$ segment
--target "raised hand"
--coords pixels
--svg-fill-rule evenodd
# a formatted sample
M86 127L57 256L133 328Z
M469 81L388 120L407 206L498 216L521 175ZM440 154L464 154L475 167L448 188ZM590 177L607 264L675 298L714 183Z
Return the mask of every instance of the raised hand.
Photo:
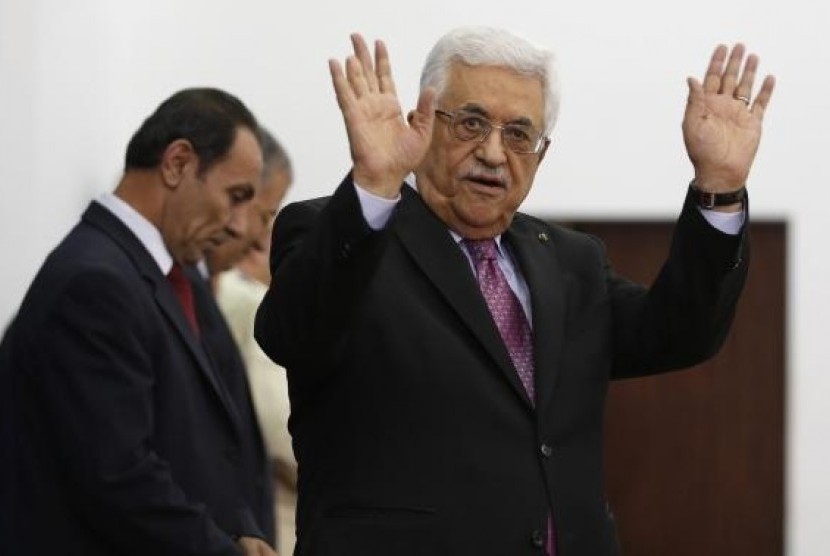
M382 41L375 41L375 64L361 35L352 34L354 54L346 59L344 73L339 61L329 59L329 67L338 103L344 118L353 162L353 180L375 194L389 198L397 197L403 180L420 162L427 150L431 140L434 117L433 104L435 92L429 88L420 95L416 110L412 112L408 124L403 115L392 77L388 53Z
M763 116L773 92L775 81L772 76L766 76L756 97L752 99L752 91L758 65L758 56L750 54L741 68L746 48L741 44L736 44L727 58L728 48L723 45L718 45L711 58L703 83L692 77L688 78L689 96L682 127L687 152L695 169L695 184L702 189L719 193L737 190L744 186L760 142Z

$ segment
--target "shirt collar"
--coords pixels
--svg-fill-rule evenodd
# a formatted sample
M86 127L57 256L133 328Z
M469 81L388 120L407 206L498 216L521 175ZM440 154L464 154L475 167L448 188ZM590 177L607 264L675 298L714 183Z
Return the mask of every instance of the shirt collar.
M157 227L125 201L111 193L104 193L95 200L108 210L126 226L134 234L149 253L165 276L169 273L173 265L173 259L168 250L161 234Z

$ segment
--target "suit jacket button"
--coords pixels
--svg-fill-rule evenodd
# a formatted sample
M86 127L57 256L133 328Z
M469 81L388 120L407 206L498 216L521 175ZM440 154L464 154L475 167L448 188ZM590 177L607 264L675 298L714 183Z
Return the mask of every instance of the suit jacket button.
M553 453L553 449L550 445L546 443L542 443L540 447L540 450L542 454L545 458L550 458Z
M531 544L536 548L544 548L545 544L545 535L542 530L536 530L532 531L531 536Z
M344 261L349 258L351 251L351 247L350 243L346 242L341 245L341 248L338 254L338 258L340 261Z

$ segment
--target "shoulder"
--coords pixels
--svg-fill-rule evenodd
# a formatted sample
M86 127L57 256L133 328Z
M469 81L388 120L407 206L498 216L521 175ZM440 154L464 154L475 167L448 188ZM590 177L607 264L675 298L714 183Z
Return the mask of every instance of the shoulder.
M98 311L110 314L123 310L122 321L147 307L149 299L149 289L129 254L104 233L91 226L80 222L49 254L38 271L21 306L21 310L34 306L53 315L74 311L84 315L92 316Z

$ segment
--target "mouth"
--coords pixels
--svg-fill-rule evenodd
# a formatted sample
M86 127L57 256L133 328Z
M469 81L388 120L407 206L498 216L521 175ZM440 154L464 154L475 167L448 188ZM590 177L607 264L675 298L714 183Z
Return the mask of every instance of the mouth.
M489 189L507 189L507 183L505 179L496 176L478 175L466 175L463 179L468 182Z

